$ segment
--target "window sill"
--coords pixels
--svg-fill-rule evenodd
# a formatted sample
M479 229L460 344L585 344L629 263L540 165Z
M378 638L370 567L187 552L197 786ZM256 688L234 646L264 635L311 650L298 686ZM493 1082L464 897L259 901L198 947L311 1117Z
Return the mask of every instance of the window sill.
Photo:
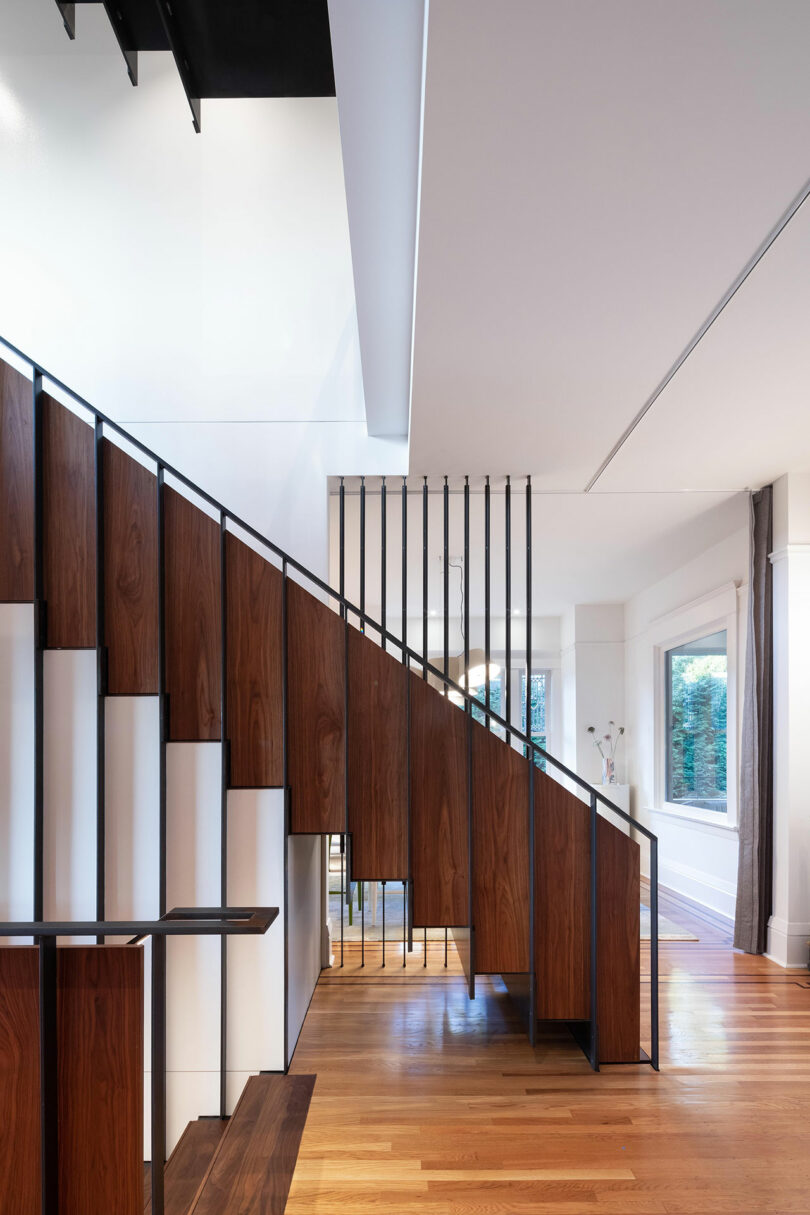
M717 833L721 835L738 835L738 826L736 822L721 821L719 815L696 810L692 812L685 811L668 805L664 807L647 807L649 814L658 815L673 819L686 825L709 829L708 833L712 834Z

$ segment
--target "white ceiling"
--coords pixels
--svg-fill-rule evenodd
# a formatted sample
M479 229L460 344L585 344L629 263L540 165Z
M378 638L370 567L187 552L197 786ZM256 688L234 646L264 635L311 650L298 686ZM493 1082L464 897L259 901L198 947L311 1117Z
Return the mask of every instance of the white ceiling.
M429 20L411 422L411 469L417 473L532 472L538 490L581 492L810 176L810 6L802 0L682 0L677 4L631 0L431 0ZM810 371L805 319L810 301L810 216L800 211L664 391L596 486L596 490L685 489L736 491L810 460L810 412L804 405ZM696 504L681 503L685 525Z

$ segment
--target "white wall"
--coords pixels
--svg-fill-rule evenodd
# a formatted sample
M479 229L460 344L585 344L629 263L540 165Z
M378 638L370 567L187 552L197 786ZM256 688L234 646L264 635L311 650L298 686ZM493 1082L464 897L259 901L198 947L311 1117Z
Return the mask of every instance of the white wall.
M723 586L736 582L741 589L737 597L737 704L741 715L746 627L746 600L748 559L747 498L740 496L738 528L722 542L709 548L702 555L629 600L626 606L626 679L627 771L632 790L632 804L635 815L659 836L660 882L730 917L734 914L737 872L738 835L735 829L680 819L656 808L655 769L655 689L654 638L656 621ZM642 863L646 871L648 850L642 849Z

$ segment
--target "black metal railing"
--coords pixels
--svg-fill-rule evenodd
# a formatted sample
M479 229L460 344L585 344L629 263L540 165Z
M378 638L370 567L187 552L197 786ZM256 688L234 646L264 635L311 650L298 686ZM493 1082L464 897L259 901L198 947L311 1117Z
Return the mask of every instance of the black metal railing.
M165 750L167 737L165 715L165 643L163 623L164 565L162 515L164 478L167 473L213 510L224 530L230 522L281 561L283 582L283 612L286 618L286 585L290 570L297 572L337 606L346 619L356 617L361 631L373 630L383 642L400 651L403 663L433 677L444 689L463 701L465 711L472 716L473 710L485 713L488 724L502 728L506 737L522 744L526 757L532 757L531 770L539 759L583 793L597 813L591 815L591 943L591 965L596 966L598 931L597 914L598 876L597 833L598 806L602 806L648 840L650 848L650 1062L657 1071L659 1064L658 955L658 841L656 835L531 738L530 713L527 732L522 731L448 676L448 642L445 610L444 670L438 668L427 658L427 556L428 485L425 477L423 488L424 589L423 652L419 653L365 611L365 561L361 560L361 605L356 605L346 596L344 586L337 590L179 471L14 345L1 337L0 343L32 369L34 408L35 558L35 571L41 568L42 527L41 514L41 406L42 380L47 380L93 417L97 436L107 428L156 465L158 492L160 700L161 704L160 846L161 856L161 911L165 911L165 858L166 812ZM35 847L34 890L42 896L42 695L35 696L35 830L41 843ZM284 745L285 824L288 820L286 721L286 633L284 629ZM42 615L42 578L35 577L35 621ZM361 479L361 546L365 550L365 483ZM527 545L527 609L531 607L531 543ZM598 1068L598 1043L593 1025L589 1058L593 1068ZM443 486L445 558L448 549L447 485ZM527 646L527 705L531 700L531 656ZM225 1038L222 1034L220 1066L221 1084L225 1073ZM43 636L36 626L36 654L41 658ZM531 508L531 485L527 483L527 524ZM287 1060L287 1002L285 998L285 1065ZM285 913L285 990L288 969ZM37 685L41 684L41 668L37 665ZM223 950L223 977L227 960ZM446 583L448 563L445 559L444 570ZM346 489L341 485L341 503ZM344 560L341 565L343 583Z
M131 945L139 944L148 937L152 938L153 959L151 989L152 1022L151 1133L152 1188L151 1209L154 1215L164 1215L164 1167L166 1155L166 1087L165 952L167 936L217 935L224 939L227 935L263 935L278 916L278 908L242 907L222 908L174 908L158 920L92 921L24 921L0 923L0 938L32 936L39 947L39 1003L41 1127L41 1215L59 1215L58 1036L57 1009L58 994L56 944L60 936L95 937L97 941L110 936L132 936ZM155 965L155 954L162 964Z

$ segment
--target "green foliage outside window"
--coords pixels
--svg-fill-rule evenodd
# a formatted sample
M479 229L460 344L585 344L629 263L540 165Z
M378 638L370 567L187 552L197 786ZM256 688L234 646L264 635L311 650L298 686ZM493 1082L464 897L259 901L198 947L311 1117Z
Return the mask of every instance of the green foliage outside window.
M667 776L667 801L723 812L727 811L727 674L726 633L722 632L667 652L668 717Z

